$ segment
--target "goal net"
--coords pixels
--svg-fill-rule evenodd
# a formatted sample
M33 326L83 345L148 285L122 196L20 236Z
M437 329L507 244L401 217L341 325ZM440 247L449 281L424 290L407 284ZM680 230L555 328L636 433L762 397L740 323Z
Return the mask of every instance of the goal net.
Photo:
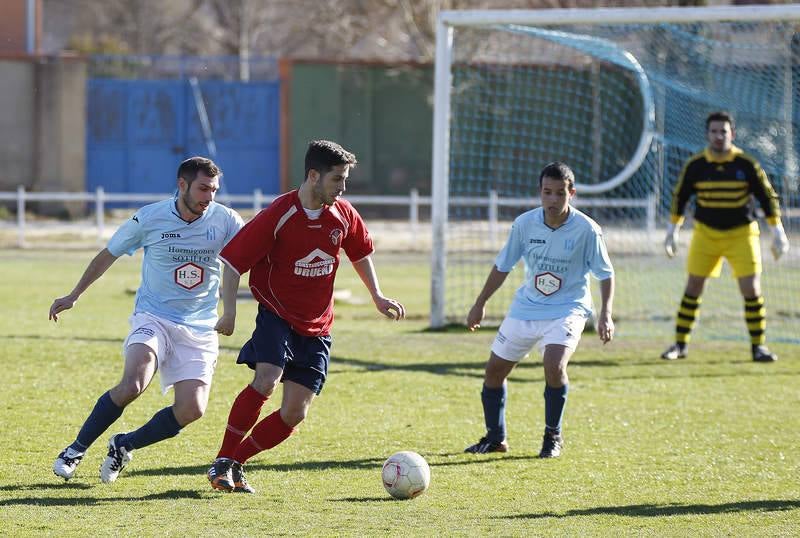
M578 195L574 205L601 224L617 276L615 311L619 336L657 336L671 342L675 315L686 279L686 258L694 208L688 207L678 257L667 260L662 247L673 188L685 160L705 147L705 117L714 110L728 110L736 117L736 143L759 159L782 199L783 221L794 248L777 263L769 252L771 235L761 219L764 271L761 282L767 305L768 339L800 342L795 330L800 319L800 240L798 233L797 123L800 115L800 11L797 6L751 6L747 7L442 12L438 26L434 118L432 301L431 326L463 323L516 216L538 205L538 173L547 162L558 160L568 163L576 173ZM698 338L747 339L741 296L727 264L720 279L708 280L696 332ZM487 323L499 323L525 274L518 266L487 305Z

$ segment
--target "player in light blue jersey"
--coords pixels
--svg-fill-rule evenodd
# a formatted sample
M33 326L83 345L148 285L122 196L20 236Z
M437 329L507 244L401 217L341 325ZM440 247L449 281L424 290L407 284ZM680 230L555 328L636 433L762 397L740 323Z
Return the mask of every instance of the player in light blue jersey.
M101 482L113 482L132 457L132 451L177 435L181 429L204 414L218 354L218 333L230 335L234 332L239 275L226 265L222 276L218 254L243 225L242 219L235 211L213 202L219 186L220 170L210 159L195 156L180 164L177 174L176 197L145 206L117 230L107 245L90 263L70 294L54 300L48 318L57 322L59 313L73 307L81 294L108 270L122 254L132 255L139 247L144 249L141 280L130 322L131 330L123 345L124 367L121 381L100 397L73 442L58 455L53 466L55 474L69 481L88 449L121 415L124 409L145 390L158 369L163 393L174 387L174 404L162 409L136 431L113 435L108 444L108 454L100 467ZM216 315L221 286L223 315Z
M578 345L584 326L592 311L592 303L589 280L590 275L600 280L602 302L596 330L604 344L613 338L612 308L614 291L614 272L598 224L569 204L576 192L573 171L564 163L552 162L543 169L539 178L541 207L524 213L516 218L508 239L467 317L467 328L474 331L484 319L486 302L501 285L517 262L522 259L525 265L525 282L517 291L506 317L499 328L486 366L483 389L481 394L487 434L464 451L471 453L505 452L509 449L506 438L505 409L508 377L518 362L527 356L533 345L537 343L542 353L545 377L545 432L539 458L559 457L563 446L561 429L568 388L567 364Z

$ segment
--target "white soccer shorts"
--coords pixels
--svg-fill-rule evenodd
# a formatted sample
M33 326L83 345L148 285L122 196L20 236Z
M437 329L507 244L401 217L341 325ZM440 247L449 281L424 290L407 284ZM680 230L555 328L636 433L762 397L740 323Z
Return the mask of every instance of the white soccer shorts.
M156 353L161 387L164 394L177 382L190 379L197 379L208 385L211 383L218 356L218 335L215 330L201 331L145 313L134 313L129 319L131 330L123 345L123 357L128 346L135 343L145 344Z
M552 344L562 345L574 351L578 346L587 318L581 315L573 314L562 318L545 320L522 320L506 317L499 328L497 335L491 347L491 351L499 357L512 362L518 362L527 357L534 345L538 343L539 350L543 353L545 346Z

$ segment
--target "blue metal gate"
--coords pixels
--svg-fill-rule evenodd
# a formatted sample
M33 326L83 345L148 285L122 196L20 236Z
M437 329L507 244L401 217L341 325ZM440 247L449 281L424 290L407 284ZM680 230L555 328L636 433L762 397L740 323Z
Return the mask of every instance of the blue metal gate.
M87 126L87 189L93 190L101 186L108 192L155 193L171 192L175 186L175 173L181 160L194 155L209 156L191 86L188 80L131 80L94 78L88 81ZM216 161L223 171L223 192L230 194L247 194L259 187L265 194L280 193L279 155L280 82L230 82L218 80L199 81L199 85L217 151Z

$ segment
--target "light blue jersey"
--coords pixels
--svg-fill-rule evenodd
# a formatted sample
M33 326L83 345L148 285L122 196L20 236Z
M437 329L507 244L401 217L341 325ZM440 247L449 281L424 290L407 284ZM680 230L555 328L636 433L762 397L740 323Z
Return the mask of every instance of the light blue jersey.
M525 282L517 291L508 313L509 317L522 320L540 320L561 318L573 314L588 316L592 313L592 300L589 280L590 274L601 281L613 276L613 268L608 255L599 225L583 213L570 206L567 220L557 229L551 228L544 223L544 212L541 207L521 214L515 220L507 242L494 262L500 272L510 272L519 260L523 258L525 265Z
M143 206L115 232L106 248L117 258L123 254L131 255L140 247L144 249L140 287L137 291L134 312L151 314L164 319L202 330L214 329L218 316L217 308L221 271L221 266L217 256L222 248L243 227L243 220L235 211L217 203L211 203L203 215L192 223L181 219L174 198Z

